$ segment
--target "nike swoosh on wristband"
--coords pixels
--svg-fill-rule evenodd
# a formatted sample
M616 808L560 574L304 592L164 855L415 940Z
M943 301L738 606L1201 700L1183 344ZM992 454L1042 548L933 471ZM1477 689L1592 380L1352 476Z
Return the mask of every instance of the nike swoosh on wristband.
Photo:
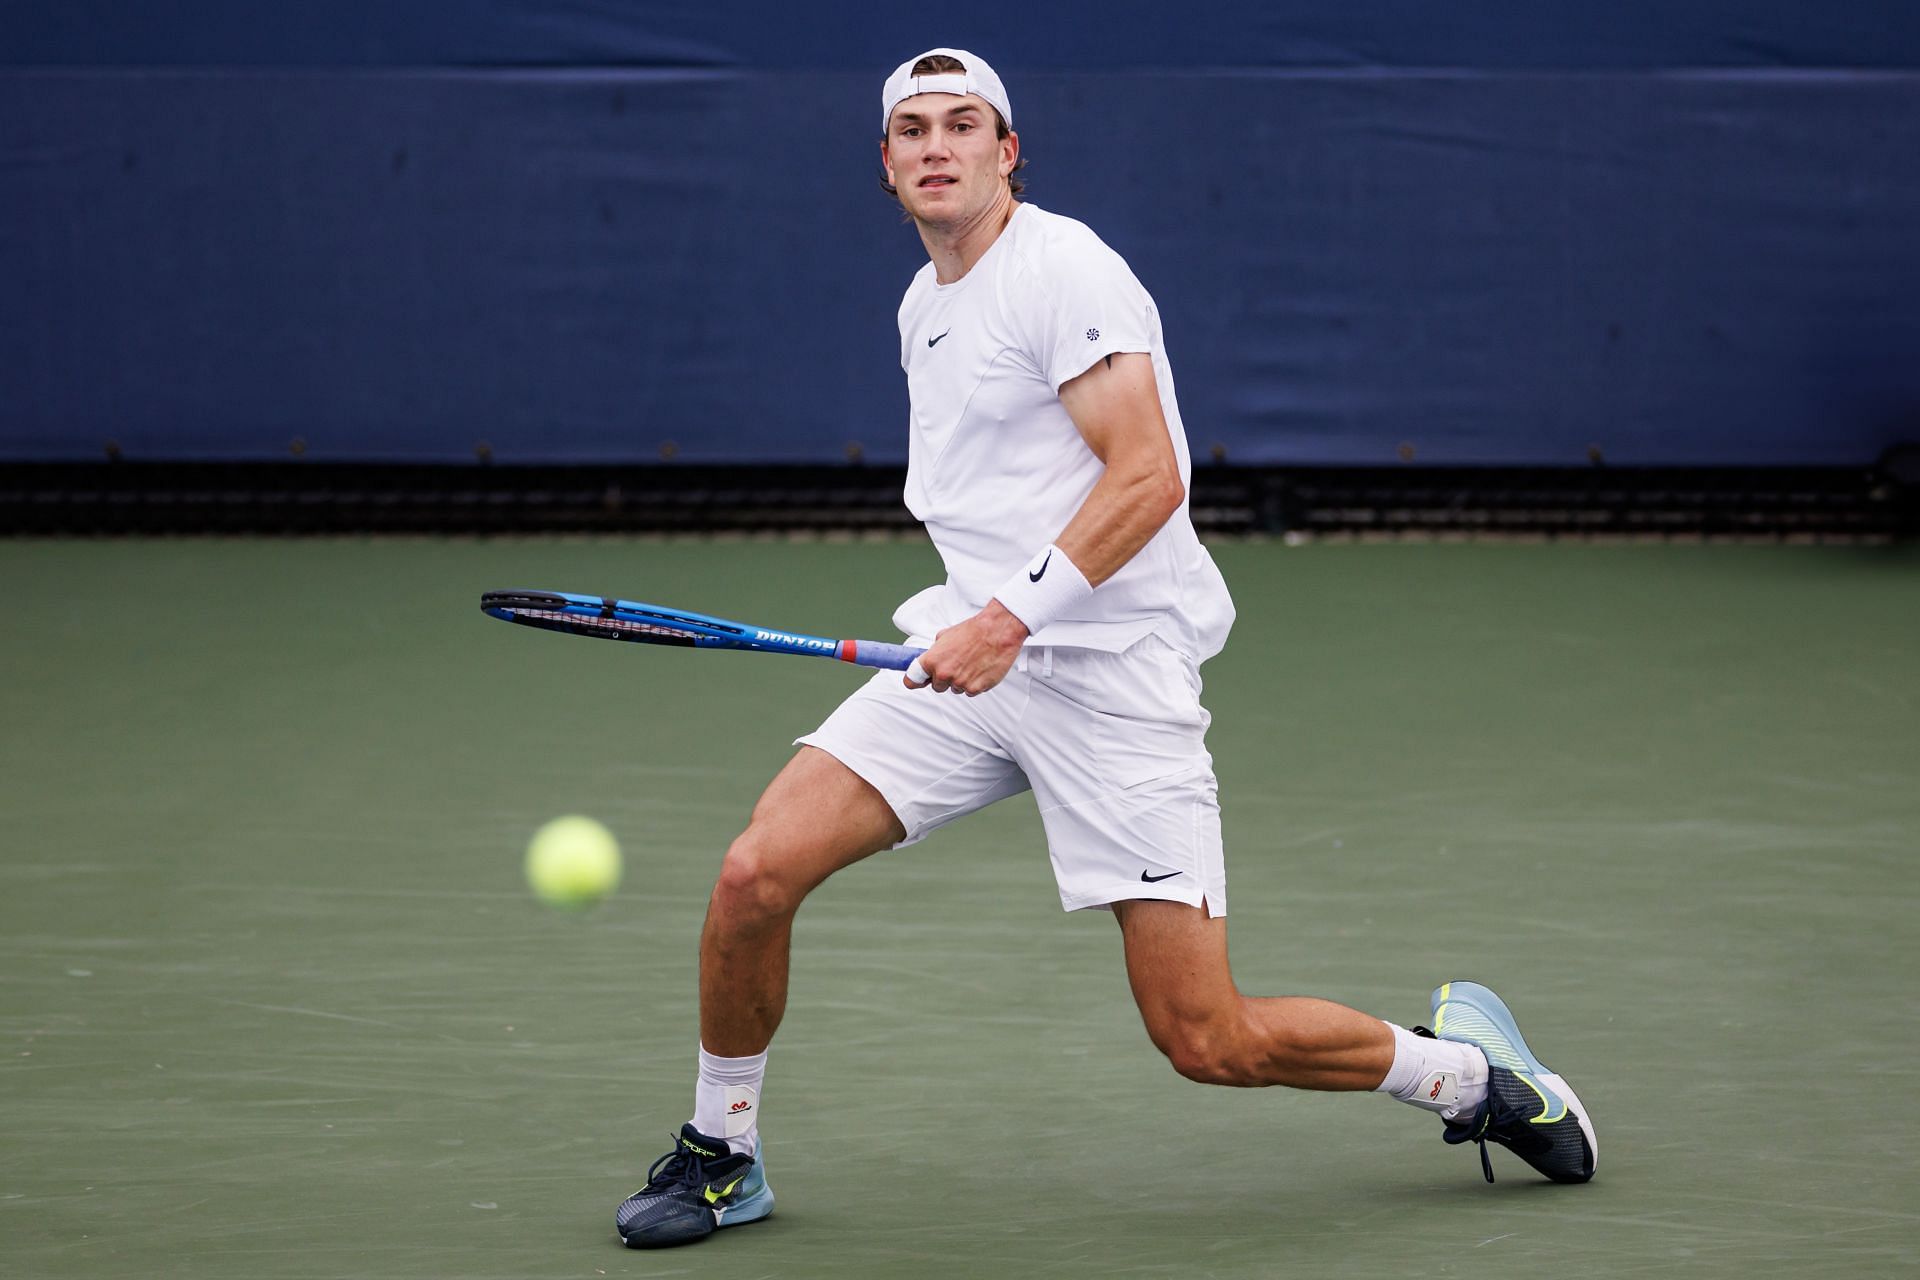
M1184 873L1180 871L1177 871L1156 876L1149 874L1143 870L1140 877L1143 882L1152 883L1156 883Z
M1051 555L1051 551L1049 551L1039 570L1030 572L1029 577L1030 581L1036 583L1043 577L1050 563Z

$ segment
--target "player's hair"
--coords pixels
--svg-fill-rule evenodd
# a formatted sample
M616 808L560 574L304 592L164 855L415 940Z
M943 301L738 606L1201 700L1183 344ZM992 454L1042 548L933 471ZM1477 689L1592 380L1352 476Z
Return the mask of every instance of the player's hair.
M960 61L948 55L934 54L917 61L909 73L914 76L955 73L964 74L966 69ZM1028 163L1023 155L1006 178L1012 195L1019 196L1024 190L1024 184L1017 175ZM1010 129L997 107L989 105L994 115L997 139L1009 137ZM879 187L898 203L899 199L896 186L888 181L884 168L879 177Z

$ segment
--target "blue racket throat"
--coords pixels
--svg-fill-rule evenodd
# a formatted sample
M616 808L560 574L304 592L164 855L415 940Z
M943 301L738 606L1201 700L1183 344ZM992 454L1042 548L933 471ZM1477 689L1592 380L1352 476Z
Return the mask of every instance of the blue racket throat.
M923 650L914 647L868 640L840 640L766 628L726 619L638 602L574 593L526 590L504 590L483 593L481 611L504 621L579 636L683 647L741 650L829 658L869 667L904 671Z

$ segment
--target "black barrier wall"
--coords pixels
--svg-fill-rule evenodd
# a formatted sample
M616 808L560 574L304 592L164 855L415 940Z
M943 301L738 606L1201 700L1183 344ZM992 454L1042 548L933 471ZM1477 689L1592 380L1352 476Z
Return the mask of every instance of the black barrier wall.
M1619 464L1850 464L1920 430L1920 9L1773 3L1439 6L1205 8L975 5L958 21L761 6L313 3L267 7L203 2L157 13L95 3L0 11L0 459L130 458L463 461L482 450L503 462L899 460L906 440L893 308L924 255L875 181L879 81L899 58L948 41L991 57L1009 82L1035 204L1085 220L1127 257L1160 304L1195 457L1254 463Z

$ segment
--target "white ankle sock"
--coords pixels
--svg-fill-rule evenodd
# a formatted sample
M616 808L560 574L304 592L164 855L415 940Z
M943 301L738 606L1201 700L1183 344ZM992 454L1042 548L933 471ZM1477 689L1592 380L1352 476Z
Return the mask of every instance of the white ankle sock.
M1469 1118L1487 1096L1488 1064L1484 1054L1475 1046L1459 1042L1425 1038L1395 1024L1386 1023L1395 1036L1396 1050L1393 1065L1376 1091L1386 1093L1403 1102L1441 1115L1444 1120Z
M731 1151L757 1156L758 1140L757 1128L759 1097L765 1074L767 1051L749 1057L727 1058L713 1055L700 1048L695 1111L692 1122L697 1131L710 1137L725 1139Z

